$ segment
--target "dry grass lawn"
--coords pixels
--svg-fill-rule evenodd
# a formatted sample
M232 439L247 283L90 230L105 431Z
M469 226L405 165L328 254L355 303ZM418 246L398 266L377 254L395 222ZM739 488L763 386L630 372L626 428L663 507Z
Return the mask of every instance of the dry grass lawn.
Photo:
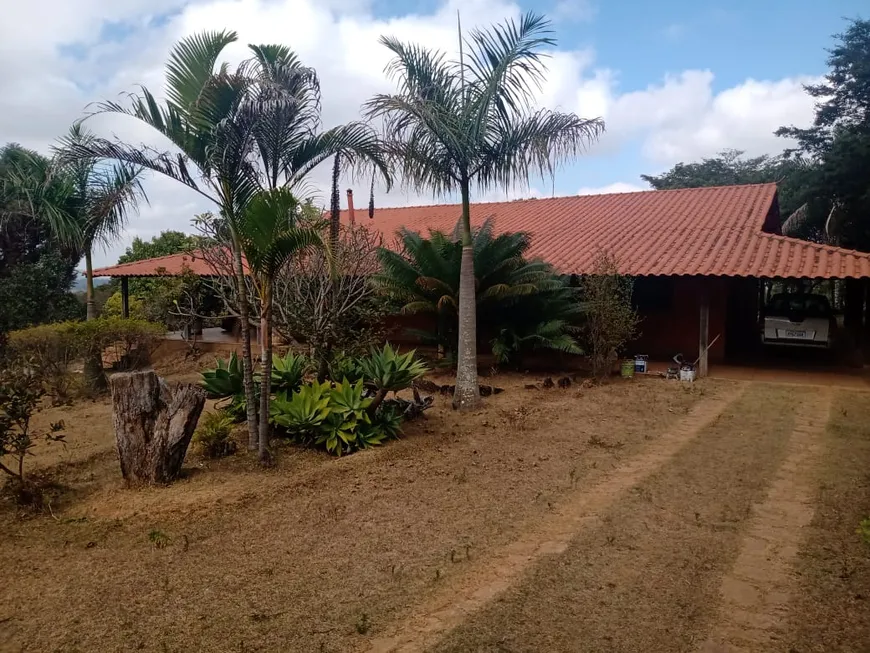
M425 419L408 425L402 441L340 459L279 445L277 467L263 471L244 450L226 460L210 461L191 451L184 478L171 486L131 490L122 485L111 432L109 403L100 401L47 410L38 419L67 421L68 448L40 445L31 464L51 471L66 489L47 515L21 519L9 504L0 508L0 540L5 578L0 590L0 651L368 651L434 597L472 582L479 569L559 517L575 499L617 485L629 469L648 469L580 526L565 549L536 556L515 583L440 639L433 651L686 651L701 641L716 611L719 582L734 560L748 518L781 463L798 404L812 389L706 381L688 386L653 378L589 388L524 390L533 379L507 375L496 380L507 391L488 399L480 412L458 416L441 396ZM797 651L862 649L803 646L806 641L831 641L839 613L855 616L858 589L808 572L792 633ZM800 563L814 569L819 556L831 562L824 536L831 529L843 534L868 501L866 449L861 463L848 468L835 493L827 492ZM826 470L842 464L852 431L867 423L869 412L849 413L832 427ZM719 403L727 408L676 445L667 445L672 433L686 428L697 408ZM806 617L825 601L851 605L819 611L829 630L807 632ZM868 582L858 546L851 542L850 565L856 583ZM173 362L159 371L190 380L193 364ZM846 502L853 504L835 524L826 516ZM868 632L856 626L840 643Z

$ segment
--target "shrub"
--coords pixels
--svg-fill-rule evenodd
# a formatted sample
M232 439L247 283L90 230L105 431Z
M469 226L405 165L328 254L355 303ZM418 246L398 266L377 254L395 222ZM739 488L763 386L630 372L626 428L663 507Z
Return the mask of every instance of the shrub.
M613 364L627 341L634 337L639 320L631 302L633 279L619 273L617 260L605 252L600 252L596 257L592 274L585 277L582 282L585 320L583 330L587 350L591 357L593 373L597 378L609 374Z
M42 436L48 441L61 441L65 438L62 434L63 422L53 423L47 432L40 434L31 433L30 422L33 414L38 411L40 401L45 391L37 370L22 360L8 362L0 371L0 457L9 456L15 461L11 468L0 462L0 469L15 480L22 487L26 481L24 466L25 458L35 444L35 437Z
M70 366L82 357L82 344L78 337L76 322L62 322L53 324L38 326L9 333L9 349L17 356L28 361L41 379L45 392L51 396L55 405L66 402L70 397L75 378L70 374Z
M123 316L122 296L120 291L116 291L108 297L102 307L100 313L101 317L108 317L119 318ZM129 297L129 315L134 319L146 319L146 310L144 301L136 296L131 294Z
M365 397L362 379L354 383L344 381L333 386L329 383L313 383L303 386L290 396L279 396L271 404L271 418L274 424L284 428L293 439L304 445L320 447L335 455L341 455L381 444L386 440L397 436L400 431L401 416L391 409L378 411L371 415L369 411L374 399Z
M110 361L113 367L124 370L133 369L146 363L164 332L163 326L139 320L116 318L100 318L86 322L70 321L39 326L12 332L9 336L9 346L16 356L29 361L41 378L47 393L52 396L54 404L63 403L69 399L74 385L74 378L70 371L71 365L79 360L96 357L100 362L100 371L103 359Z
M219 458L233 454L236 450L236 443L231 438L234 422L234 416L225 410L220 410L205 414L200 421L194 436L194 441L208 458Z
M118 317L102 317L94 320L76 323L75 330L83 355L100 355L103 361L109 362L112 368L124 371L140 368L148 363L151 355L165 334L165 328L160 324L138 319L126 319Z

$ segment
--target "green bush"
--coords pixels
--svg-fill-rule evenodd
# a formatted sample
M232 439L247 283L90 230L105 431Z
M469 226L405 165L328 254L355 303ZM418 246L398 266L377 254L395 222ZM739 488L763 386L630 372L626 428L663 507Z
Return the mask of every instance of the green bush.
M329 378L334 381L339 382L346 379L353 383L365 377L360 364L360 358L355 356L350 355L346 352L342 351L333 355L328 367Z
M69 399L76 379L70 372L70 366L83 356L82 346L77 331L78 322L62 322L53 324L38 326L10 332L8 346L15 355L29 361L41 379L45 392L51 396L55 404L63 403Z
M116 291L108 297L102 307L100 313L101 317L114 317L119 318L123 316L123 309L122 296L120 291ZM147 319L145 303L138 297L134 295L130 295L128 308L130 317L134 319Z
M346 381L335 384L315 382L304 386L290 396L280 395L271 403L271 419L274 424L285 429L288 435L301 444L323 448L334 455L349 453L381 444L386 440L398 436L401 419L394 411L380 411L371 416L370 409L374 399L366 397L363 383L361 379L354 383Z
M118 317L102 317L94 320L76 323L76 331L84 355L100 355L104 361L109 362L112 368L123 371L137 369L148 364L152 353L160 343L166 332L163 325L138 319L126 319Z
M330 405L331 383L319 383L315 381L308 385L304 385L290 395L280 394L270 403L270 418L273 423L284 428L291 437L304 444L313 444L319 430L331 411Z
M219 410L214 412L205 414L200 421L194 436L194 441L199 447L203 454L210 458L218 458L232 455L236 450L236 443L231 438L235 419L228 411Z
M75 381L70 369L73 364L89 357L109 361L114 368L125 370L134 369L147 363L151 354L165 332L162 326L140 320L116 318L100 318L86 322L70 321L38 326L9 333L9 346L15 355L28 361L38 373L46 391L56 404L66 402L71 396Z

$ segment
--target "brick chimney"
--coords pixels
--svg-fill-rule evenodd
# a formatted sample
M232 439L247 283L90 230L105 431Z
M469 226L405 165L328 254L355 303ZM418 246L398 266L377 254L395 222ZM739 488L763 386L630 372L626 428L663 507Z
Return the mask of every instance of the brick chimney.
M353 189L347 189L347 201L349 222L351 225L355 224L355 215L353 199Z

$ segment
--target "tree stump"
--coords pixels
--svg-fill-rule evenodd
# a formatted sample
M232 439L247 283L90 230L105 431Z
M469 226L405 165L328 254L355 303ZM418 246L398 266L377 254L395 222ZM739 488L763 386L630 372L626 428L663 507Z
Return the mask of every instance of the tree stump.
M153 371L113 374L110 379L113 421L122 474L125 480L132 483L165 483L178 478L191 439L205 402L204 389L191 384L174 384L170 386Z

